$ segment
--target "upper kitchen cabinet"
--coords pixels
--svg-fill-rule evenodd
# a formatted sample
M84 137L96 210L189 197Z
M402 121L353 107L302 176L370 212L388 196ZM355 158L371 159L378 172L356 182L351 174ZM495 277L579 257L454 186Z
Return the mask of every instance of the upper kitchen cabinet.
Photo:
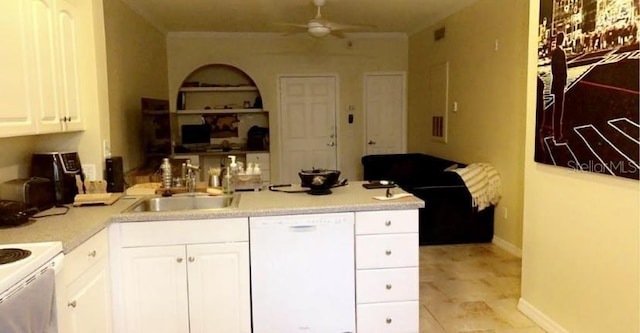
M3 106L0 110L0 137L16 136L35 133L36 125L33 115L34 111L29 90L30 85L33 84L33 75L32 71L35 63L35 57L30 39L31 24L27 10L30 4L26 1L0 1L0 10L3 14L0 20L0 32L4 45L3 55L0 59L0 98Z
M16 1L2 1L0 8L5 13L0 24L0 31L6 34L3 39L10 44L0 62L0 67L4 74L0 82L0 92L4 106L0 111L0 126L3 130L0 137L83 130L83 123L80 109L80 82L78 66L78 52L79 48L78 33L78 13L75 0L20 0Z

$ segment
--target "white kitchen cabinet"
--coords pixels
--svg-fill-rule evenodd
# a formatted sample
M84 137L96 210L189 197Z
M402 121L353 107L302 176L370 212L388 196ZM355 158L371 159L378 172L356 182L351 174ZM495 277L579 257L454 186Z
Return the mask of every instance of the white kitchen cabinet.
M78 20L75 0L54 0L53 25L56 49L53 58L58 69L52 85L55 89L46 93L53 94L57 97L57 113L49 112L47 116L39 119L38 133L73 131L83 130L83 121L80 110L80 82L78 66L78 54L79 50L78 33ZM46 109L56 110L53 105L46 104L41 107L41 114L44 115ZM49 88L42 85L42 90ZM46 1L44 0L31 0L35 1Z
M75 0L17 0L15 1L3 1L0 5L0 9L5 14L0 24L7 50L0 61L0 68L3 74L0 84L0 96L4 106L0 110L0 126L3 130L0 136L4 137L20 135L51 133L81 130L83 125L80 109L80 96L78 62L78 20Z
M111 226L118 233L117 239L112 245L117 244L118 248L112 257L119 267L113 269L121 273L114 280L114 289L119 288L116 304L122 304L122 310L115 313L116 332L137 333L207 333L212 332L247 333L251 332L249 269L248 220L244 218L229 218L231 219L126 223Z
M419 329L419 277L418 210L391 210L387 211L356 212L355 240L356 260L356 280L357 328L359 333L382 333L386 332L401 333L417 333Z
M35 57L31 40L31 31L32 27L29 12L29 1L0 1L0 10L3 14L0 20L0 33L3 43L3 53L0 59L0 98L1 104L0 110L0 137L4 137L36 133L36 123L33 115L34 111L29 88L34 82L34 69Z
M60 332L77 333L91 332L96 333L112 333L111 316L111 299L108 263L108 251L107 230L105 229L79 246L66 256L63 272L64 289L59 292L58 297L60 301L58 309L61 315Z
M122 292L125 296L126 332L135 333L189 333L189 307L188 309L185 248L181 245L171 246L128 248L122 249L122 257L124 280Z
M204 244L187 246L190 323L191 333L227 332L231 333L250 332L251 328L250 324L249 251L248 243L244 242L236 243Z

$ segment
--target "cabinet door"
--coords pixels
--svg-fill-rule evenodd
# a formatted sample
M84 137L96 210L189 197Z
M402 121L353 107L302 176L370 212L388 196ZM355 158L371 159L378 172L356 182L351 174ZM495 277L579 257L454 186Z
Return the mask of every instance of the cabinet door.
M35 134L35 122L32 116L32 106L29 90L33 83L30 79L32 74L30 71L35 60L31 47L30 34L31 29L30 25L29 2L25 1L0 1L0 26L0 35L3 42L3 50L0 59L0 106L0 137L5 137L29 134Z
M66 331L73 333L84 333L88 332L97 333L108 333L112 332L111 323L111 301L109 289L109 278L106 259L102 259L86 272L68 288L67 307L67 313L68 327Z
M172 246L129 248L122 249L123 294L127 296L124 301L125 324L127 333L189 333L185 246Z
M238 242L236 243L228 243L193 245L187 246L188 260L189 302L191 326L191 333L251 333L249 278L249 255L248 242Z
M72 2L68 0L56 0L56 29L58 37L59 53L59 90L61 114L63 116L64 130L69 131L82 130L82 121L80 111L79 77L78 64L77 19L76 14L77 10Z
M60 132L63 129L61 121L58 93L57 71L58 47L57 42L58 38L56 28L56 20L54 0L28 0L32 14L33 22L32 38L36 61L34 64L33 84L31 86L33 96L34 116L38 124L38 133Z

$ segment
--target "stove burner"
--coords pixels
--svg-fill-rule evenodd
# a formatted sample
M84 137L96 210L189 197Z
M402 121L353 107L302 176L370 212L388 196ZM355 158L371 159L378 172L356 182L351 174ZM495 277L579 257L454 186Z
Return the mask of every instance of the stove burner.
M31 255L32 251L22 249L14 248L5 248L0 250L0 264L6 264L10 263L26 258Z

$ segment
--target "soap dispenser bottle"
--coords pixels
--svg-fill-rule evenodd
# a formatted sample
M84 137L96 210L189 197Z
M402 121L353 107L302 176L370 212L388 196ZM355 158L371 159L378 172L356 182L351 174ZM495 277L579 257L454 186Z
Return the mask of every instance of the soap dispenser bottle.
M231 159L231 161L227 171L227 173L224 178L224 183L223 190L224 194L233 194L235 187L234 180L234 176L236 176L238 172L238 166L236 162L236 156L232 155L227 156Z

